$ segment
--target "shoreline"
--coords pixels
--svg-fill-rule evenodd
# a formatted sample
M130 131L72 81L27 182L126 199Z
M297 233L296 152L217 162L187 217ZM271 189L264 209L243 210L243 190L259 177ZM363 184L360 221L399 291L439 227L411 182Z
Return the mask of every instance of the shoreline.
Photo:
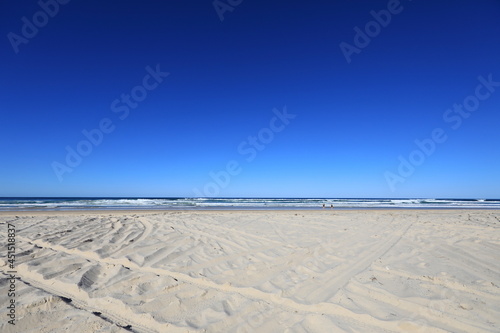
M46 209L20 210L0 210L0 216L5 215L28 215L32 213L40 214L43 213L55 213L59 215L69 214L90 213L104 214L108 213L113 214L162 213L172 212L193 213L209 213L214 212L218 213L229 212L245 213L264 212L274 212L278 213L283 212L307 213L316 212L364 212L368 211L375 212L406 212L404 211L418 212L457 211L455 212L466 211L496 212L500 212L500 208L453 208L449 207L437 208L426 207L426 208L385 208L336 208L332 209L328 208L314 208L306 209L302 208L292 209L288 208L278 209L269 209L265 208L261 209L252 209L254 208L244 209L240 208L234 209L222 209L218 208L208 209L204 208L196 209L132 209L128 208L120 209L104 209L100 208L90 209L56 209L52 210Z
M500 209L500 199L430 199L418 198L414 199L408 198L397 199L393 198L323 198L192 198L148 198L132 197L128 198L88 197L46 198L42 197L24 198L16 198L0 198L0 211L33 211L38 210L42 211L103 210L145 210L172 211L185 210L200 211L223 210L251 211L258 210L274 211L283 210L310 210L329 209L332 204L335 210L392 209L396 210L401 209Z

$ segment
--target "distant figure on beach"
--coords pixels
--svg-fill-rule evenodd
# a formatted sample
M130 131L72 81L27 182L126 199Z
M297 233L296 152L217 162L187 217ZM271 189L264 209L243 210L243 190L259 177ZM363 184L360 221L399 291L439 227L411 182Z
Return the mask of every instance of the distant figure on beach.
M330 207L332 210L334 207L332 203Z
M322 208L325 209L325 204L323 204Z

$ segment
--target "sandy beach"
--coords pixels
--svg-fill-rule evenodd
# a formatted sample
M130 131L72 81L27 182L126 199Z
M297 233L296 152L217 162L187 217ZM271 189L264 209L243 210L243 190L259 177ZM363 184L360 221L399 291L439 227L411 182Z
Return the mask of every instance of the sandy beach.
M62 212L0 212L1 244L9 244L8 224L15 226L15 261L9 263L7 245L0 251L0 331L7 332L372 332L500 332L500 210L331 210L311 211L84 211ZM15 325L9 324L11 311L8 306L15 303ZM11 269L16 272L14 283L10 280ZM8 295L13 283L16 295Z

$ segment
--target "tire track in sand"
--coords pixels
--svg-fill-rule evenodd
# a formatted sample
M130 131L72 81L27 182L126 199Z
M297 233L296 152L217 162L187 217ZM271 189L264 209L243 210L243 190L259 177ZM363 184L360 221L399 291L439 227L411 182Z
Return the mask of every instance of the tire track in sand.
M305 298L307 301L312 302L320 300L325 301L332 297L343 287L348 283L351 278L363 271L373 263L377 258L381 257L397 244L410 227L412 226L413 222L407 222L396 231L392 232L390 236L384 239L382 239L373 246L363 252L356 257L361 259L355 262L350 261L341 263L326 276L321 279L324 287L319 289L315 288L312 286L308 286L300 291L301 294L308 294Z
M335 317L341 317L348 321L357 321L381 329L396 332L400 331L401 322L388 322L380 320L368 314L359 314L339 305L331 303L324 303L302 304L288 298L281 297L248 287L235 287L227 283L221 285L206 279L196 278L183 274L162 269L138 265L125 259L120 259L108 257L102 259L96 252L83 251L76 249L68 249L59 245L55 245L39 240L30 240L20 236L18 240L55 251L78 256L90 260L105 264L121 265L126 268L135 271L172 277L180 281L203 288L215 289L227 293L235 293L250 299L272 303L281 308L299 312L317 314L325 314ZM130 307L112 298L90 299L86 293L78 289L76 285L64 283L55 279L45 280L42 275L30 270L28 264L18 265L18 275L21 279L53 294L70 298L81 308L93 312L97 311L118 322L128 324L142 332L164 332L165 326L157 322L148 314L138 314L132 311ZM180 328L168 326L168 330L173 330ZM114 310L121 309L121 311Z
M69 284L55 279L45 280L42 274L30 270L28 265L22 264L17 267L17 275L24 282L36 288L57 296L62 297L71 302L74 307L94 314L100 313L99 316L123 328L127 328L133 332L143 332L148 333L169 331L167 332L186 332L185 328L181 328L167 324L169 323L162 324L153 319L151 315L146 313L135 313L125 304L116 299L110 297L102 298L92 298L85 292L73 284ZM2 269L2 273L7 274Z

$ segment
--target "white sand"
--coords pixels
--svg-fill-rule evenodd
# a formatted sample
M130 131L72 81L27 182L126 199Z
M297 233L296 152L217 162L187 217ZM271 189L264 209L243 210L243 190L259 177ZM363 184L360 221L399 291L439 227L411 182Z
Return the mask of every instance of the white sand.
M21 212L0 214L0 243L7 243L7 222L14 223L17 229L16 288L16 326L8 324L8 278L0 273L0 332L127 332L123 327L138 332L453 332L500 332L500 211L417 210L411 211L327 211L127 212ZM0 253L0 272L7 273L7 248L3 246Z

